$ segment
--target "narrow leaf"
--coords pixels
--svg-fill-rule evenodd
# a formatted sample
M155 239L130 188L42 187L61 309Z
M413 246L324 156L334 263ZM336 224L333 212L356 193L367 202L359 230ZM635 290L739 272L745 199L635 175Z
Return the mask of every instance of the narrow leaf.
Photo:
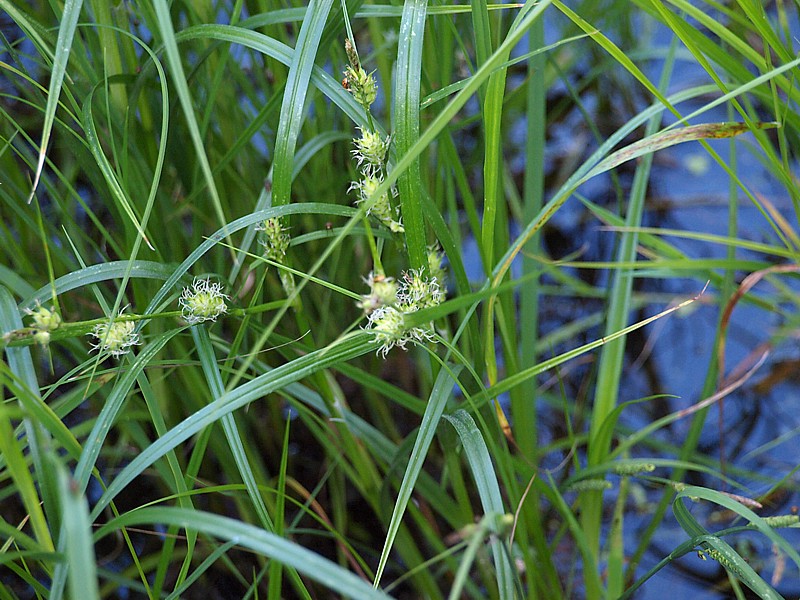
M42 137L40 145L38 163L31 192L28 198L28 204L32 200L39 183L44 166L48 146L51 135L60 94L68 63L74 36L83 0L66 0L64 4L64 11L61 18L53 66L51 71L47 102L45 110Z
M447 402L451 396L457 375L461 368L460 366L453 370L446 368L441 369L432 390L408 463L398 494L390 522L384 546L376 573L374 585L378 587L393 543L399 529L408 502L410 498Z
M201 511L167 507L145 508L127 513L102 526L94 536L99 539L123 527L157 524L173 525L196 530L251 550L261 555L277 560L334 591L351 598L367 600L391 600L388 595L371 587L367 582L333 562L306 548L256 527L237 520Z
M586 180L600 173L613 169L621 164L653 152L682 143L704 139L719 139L733 137L752 130L747 123L709 123L690 126L661 132L633 143L613 153L599 163L586 176ZM752 124L757 128L762 129L774 128L780 125L776 122L761 122Z
M461 440L476 485L483 509L485 514L506 514L499 485L485 441L471 416L465 410L459 410L451 416L444 417L453 425ZM492 547L493 556L498 579L498 586L501 598L510 600L515 597L513 569L509 561L509 555L500 545L506 542L496 540Z
M302 123L306 98L316 55L327 17L332 5L333 0L310 0L297 40L284 93L279 124L276 139L272 195L274 206L289 204L295 150Z
M96 600L100 598L96 569L97 560L95 554L87 501L76 482L70 477L63 466L58 469L60 494L64 527L65 553L67 560L70 597L74 599Z

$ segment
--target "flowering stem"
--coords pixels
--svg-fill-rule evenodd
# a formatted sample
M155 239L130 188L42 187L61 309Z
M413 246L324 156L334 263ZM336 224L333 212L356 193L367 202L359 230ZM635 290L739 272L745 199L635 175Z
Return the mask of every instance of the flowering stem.
M98 324L107 323L110 319L104 317L96 319L74 322L62 322L59 327L50 332L50 341L53 342L74 337L79 337L85 335L94 329ZM0 346L7 347L29 346L36 343L35 335L39 330L33 327L24 327L6 333L0 341ZM285 305L286 299L265 303L245 308L233 308L228 311L228 316L242 317L248 314L255 314L279 309ZM113 322L126 322L164 318L169 318L173 319L182 317L182 311L167 311L145 315L135 314L121 314L114 318Z
M365 215L363 219L366 236L371 252L373 263L373 269L375 273L383 274L384 272L378 250L373 233L372 232L368 217Z
M368 125L369 130L374 133L376 130L372 117L371 112L369 105L366 105L362 104L364 107L367 119Z

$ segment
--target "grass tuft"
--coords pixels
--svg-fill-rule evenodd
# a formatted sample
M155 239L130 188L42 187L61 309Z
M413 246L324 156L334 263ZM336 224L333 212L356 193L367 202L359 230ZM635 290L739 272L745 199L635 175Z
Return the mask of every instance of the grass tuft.
M800 428L790 402L797 392L800 101L797 3L621 0L451 5L412 0L397 6L317 0L274 8L266 1L129 3L0 1L4 19L0 85L0 382L0 598L243 597L247 598L626 598L679 584L699 595L776 598L797 594L796 453L789 452Z

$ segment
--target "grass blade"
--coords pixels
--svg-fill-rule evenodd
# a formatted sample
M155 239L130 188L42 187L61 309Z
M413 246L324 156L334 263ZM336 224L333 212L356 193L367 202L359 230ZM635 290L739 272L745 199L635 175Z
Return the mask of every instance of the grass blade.
M28 416L24 420L25 431L41 493L41 501L50 523L54 525L58 523L58 497L56 476L51 463L53 450L49 432L39 423ZM7 365L14 378L23 389L23 393L38 397L31 402L40 401L38 381L29 348L17 347L6 347L5 352ZM0 286L0 329L4 334L22 327L22 321L13 298L5 287ZM49 551L53 548L52 536L39 506L39 500L31 496L31 488L26 484L23 492L26 504L33 503L28 509L31 516L36 518L35 529L40 544ZM22 482L26 482L26 475L19 470L23 465L17 464L16 473ZM19 446L15 443L8 446L9 451L13 453ZM10 422L6 421L7 426L11 427Z
M393 117L393 138L397 156L403 157L419 140L420 119L419 114L420 104L422 49L424 38L427 0L408 0L404 5L400 28L394 92L395 103ZM419 159L415 158L399 176L397 181L410 266L415 269L422 268L427 270L426 245L422 203L422 186Z
M66 0L61 18L53 65L50 74L50 80L44 118L42 137L40 144L38 162L32 187L28 200L28 204L32 200L38 186L44 166L47 151L58 106L58 102L65 75L74 36L83 0Z
M122 527L159 523L193 529L236 544L289 566L308 577L323 584L329 589L351 598L369 600L389 600L390 597L335 563L295 543L237 520L200 511L188 511L181 508L161 507L157 508L144 508L126 513L104 525L96 532L95 538L100 539Z
M96 420L91 432L84 444L84 449L73 476L74 480L70 485L76 488L82 495L88 484L90 475L95 466L104 442L120 412L124 401L140 373L161 350L168 341L177 334L180 330L171 330L150 341L146 347L126 366L125 373L116 383L114 389ZM61 598L67 576L66 564L60 563L54 569L51 587L52 598ZM62 523L58 547L59 552L66 551L65 527Z
M245 452L241 437L232 413L227 413L221 420L223 429L241 476L260 521L265 530L273 532L274 526L260 492L254 475ZM207 328L201 323L190 328L195 347L201 363L212 398L217 399L224 395L225 390L222 378Z
M499 485L487 447L481 434L471 416L465 410L458 410L452 415L445 415L445 419L449 421L459 435L474 479L485 515L505 515L505 510ZM515 583L513 573L513 568L509 561L510 554L503 541L496 539L492 546L492 550L498 581L498 586L501 599L513 600L515 596Z
M61 506L64 526L65 550L70 596L74 599L99 600L100 596L96 571L96 561L87 501L76 482L67 473L63 466L58 469Z
M273 204L279 206L289 203L295 150L303 119L304 109L313 67L327 17L332 5L333 0L310 0L298 37L285 87L278 129L276 136L275 157L273 165L274 172L272 192Z
M170 16L169 7L166 0L156 0L154 5L157 21L155 25L161 36L168 64L179 100L184 114L193 146L207 187L218 222L224 228L227 221L210 165L194 110L194 105L178 49L175 33ZM226 240L231 243L230 239Z
M685 531L694 538L693 542L706 550L706 554L719 562L730 573L756 593L761 598L768 600L783 600L782 596L756 573L754 569L726 542L719 537L709 534L697 521L688 509L684 500L694 498L707 500L721 505L745 518L758 530L776 544L794 560L796 565L800 565L800 555L762 519L745 506L729 497L716 491L694 486L688 486L677 494L673 506L676 518Z
M226 393L199 411L188 417L169 431L141 453L122 470L108 487L93 509L93 517L99 514L114 498L117 494L145 469L167 452L225 415L291 383L298 381L320 370L375 350L375 346L367 333L357 333L350 337L286 363Z
M21 498L26 511L29 516L36 541L42 549L50 551L54 549L53 543L44 513L41 506L37 490L20 446L20 442L14 434L7 403L1 403L0 408L0 452L3 456L5 461L5 467ZM0 380L6 385L8 375L4 367Z
M376 572L374 586L378 587L408 502L410 498L442 415L448 401L451 396L456 377L461 369L459 367L453 370L446 368L441 369L431 392L403 478L397 494L384 545Z

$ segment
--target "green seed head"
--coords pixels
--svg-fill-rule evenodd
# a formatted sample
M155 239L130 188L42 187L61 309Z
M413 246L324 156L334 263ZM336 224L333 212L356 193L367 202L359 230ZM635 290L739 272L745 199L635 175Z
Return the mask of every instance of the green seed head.
M264 233L264 238L262 242L267 257L275 262L283 263L288 248L290 243L290 238L286 229L282 227L280 218L272 218L266 220L255 229Z
M92 350L107 353L117 358L129 352L132 346L140 344L139 334L135 332L135 323L132 321L116 321L110 320L96 325L90 335L91 335L98 341L92 346Z
M436 244L427 247L427 254L428 268L431 276L436 279L439 285L444 285L446 278L446 272L443 265L444 259L444 255L438 245Z
M366 212L376 218L394 233L400 233L404 232L404 228L400 220L399 215L396 209L392 207L389 192L384 192L373 199ZM357 204L368 202L384 180L379 174L371 173L363 173L364 178L361 181L352 183L350 189L356 189L358 192Z
M351 65L345 69L344 73L347 84L346 88L353 96L356 101L366 108L372 105L375 101L377 97L377 83L374 76L374 71L368 74L363 68L359 66L355 67Z
M222 292L221 283L211 282L209 278L201 279L196 278L190 288L185 288L179 300L182 310L182 316L191 326L208 320L215 321L217 317L227 312L226 300L230 298Z
M35 310L27 312L33 317L32 327L43 332L51 331L57 329L61 323L61 318L53 309L49 310L44 307L39 305Z
M356 159L359 168L364 164L366 173L374 172L383 167L390 141L390 137L383 138L376 132L369 131L359 128L362 137L353 139L353 143L355 147L351 152Z
M394 305L397 300L397 293L398 287L394 279L380 274L377 275L370 273L366 281L370 288L369 294L363 295L361 300L357 305L364 310L365 314L369 314L380 307Z

